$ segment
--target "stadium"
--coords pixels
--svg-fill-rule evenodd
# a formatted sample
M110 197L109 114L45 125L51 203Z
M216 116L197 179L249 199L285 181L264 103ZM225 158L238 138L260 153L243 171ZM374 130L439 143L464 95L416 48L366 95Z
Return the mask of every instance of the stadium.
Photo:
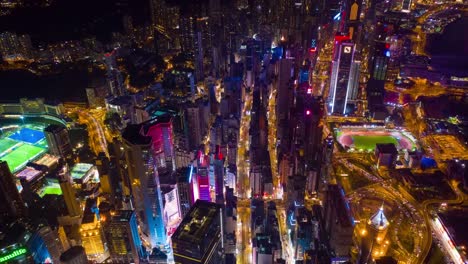
M344 127L335 130L336 140L345 150L352 151L374 151L376 144L385 143L393 143L398 150L404 150L413 151L417 149L416 140L409 132L402 130L398 130L386 129L382 127L369 127L363 126L361 127Z

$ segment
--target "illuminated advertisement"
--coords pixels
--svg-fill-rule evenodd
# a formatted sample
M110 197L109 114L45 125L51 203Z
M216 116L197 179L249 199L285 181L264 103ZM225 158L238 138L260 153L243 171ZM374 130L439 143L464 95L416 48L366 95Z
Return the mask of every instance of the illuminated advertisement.
M10 251L4 254L0 255L0 263L5 263L10 261L20 256L22 256L26 254L27 253L27 249L23 247L19 248L17 248Z

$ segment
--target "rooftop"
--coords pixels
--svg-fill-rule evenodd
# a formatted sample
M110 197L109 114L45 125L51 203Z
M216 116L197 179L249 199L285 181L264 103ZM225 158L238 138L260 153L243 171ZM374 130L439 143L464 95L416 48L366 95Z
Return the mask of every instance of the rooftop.
M388 228L389 224L390 224L385 215L384 214L384 210L382 205L377 213L372 216L369 221L369 224L378 230L383 230L387 228Z
M139 125L132 124L127 126L122 134L122 137L131 144L136 145L149 145L151 142L151 137L141 135L140 132L141 128L141 124Z
M191 243L198 244L202 242L207 234L208 229L216 219L219 215L220 208L217 204L201 200L197 200L185 217L175 232L172 237L173 240L180 240Z
M70 173L73 179L81 179L90 171L93 166L93 164L83 163L77 163L72 169Z
M37 170L31 167L27 167L21 171L15 175L17 176L15 177L27 179L25 180L28 181L28 182L34 179L43 172L38 170Z
M130 210L117 210L119 211L115 211L112 215L112 222L129 222L131 218L134 211Z
M169 115L162 115L149 120L141 124L144 134L147 134L150 128L155 125L160 124L165 124L170 122L172 117Z
M54 124L52 124L48 126L44 129L44 132L57 133L63 130L63 129L67 129L63 126Z
M376 149L380 152L378 153L395 154L399 152L397 150L395 144L391 143L385 143L383 144L376 144Z

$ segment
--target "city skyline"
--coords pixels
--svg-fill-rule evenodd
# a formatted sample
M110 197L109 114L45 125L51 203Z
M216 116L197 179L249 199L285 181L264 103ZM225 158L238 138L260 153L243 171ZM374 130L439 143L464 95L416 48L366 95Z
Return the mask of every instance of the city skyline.
M468 44L463 34L468 26L468 4L461 0L190 0L115 0L70 2L63 0L4 0L0 8L0 263L62 263L291 264L468 263L466 227L468 207Z

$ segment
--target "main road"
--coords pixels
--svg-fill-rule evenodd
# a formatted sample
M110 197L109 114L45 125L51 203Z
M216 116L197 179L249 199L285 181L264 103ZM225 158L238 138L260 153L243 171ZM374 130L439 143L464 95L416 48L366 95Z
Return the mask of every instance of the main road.
M252 262L251 222L250 191L249 171L250 167L247 159L248 155L247 151L250 146L249 136L250 120L251 122L250 112L252 108L252 96L248 93L246 93L243 107L241 115L237 158L237 172L238 176L237 181L237 186L236 190L238 199L237 206L237 218L236 241L237 264L248 264Z

